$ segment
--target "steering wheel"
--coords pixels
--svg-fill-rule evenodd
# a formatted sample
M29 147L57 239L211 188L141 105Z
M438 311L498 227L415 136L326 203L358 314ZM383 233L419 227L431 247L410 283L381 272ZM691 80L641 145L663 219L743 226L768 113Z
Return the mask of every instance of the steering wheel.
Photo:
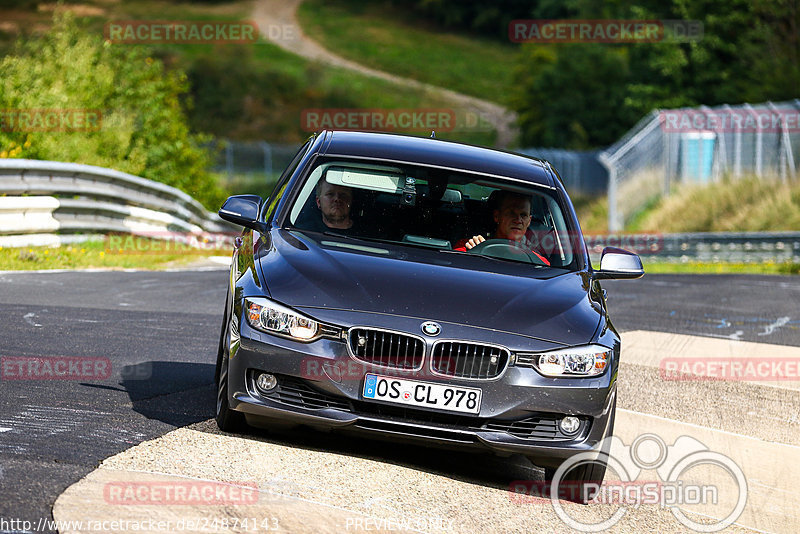
M472 248L467 250L467 252L486 256L538 264L547 266L537 255L524 247L521 243L504 239L489 239L484 241Z

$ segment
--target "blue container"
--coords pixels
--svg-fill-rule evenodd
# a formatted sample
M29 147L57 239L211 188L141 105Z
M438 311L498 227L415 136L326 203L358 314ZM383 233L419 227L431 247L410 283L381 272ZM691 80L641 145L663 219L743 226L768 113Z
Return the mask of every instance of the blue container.
M711 180L716 134L713 132L689 132L681 134L680 145L681 171L681 177L683 181L699 183L707 183Z

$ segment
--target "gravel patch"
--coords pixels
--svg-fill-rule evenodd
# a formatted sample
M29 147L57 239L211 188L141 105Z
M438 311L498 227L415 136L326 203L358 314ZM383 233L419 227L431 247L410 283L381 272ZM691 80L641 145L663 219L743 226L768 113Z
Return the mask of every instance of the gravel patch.
M618 386L618 407L625 409L754 437L766 441L800 446L800 392L792 390L734 381L671 381L662 379L658 369L641 365L620 363Z
M101 469L135 470L230 482L255 483L268 499L292 498L338 507L379 520L392 531L404 527L423 532L481 532L496 533L540 531L543 527L550 532L572 532L559 518L548 500L508 492L513 481L541 481L541 473L521 457L502 458L357 439L345 436L300 430L284 434L264 434L257 431L244 435L231 435L220 432L212 420L173 431L159 439L144 443L104 461ZM650 505L630 510L609 532L679 531L683 528L667 510ZM617 510L617 506L597 504L584 506L562 501L563 509L572 517L586 522L607 519ZM343 525L343 531L361 531L355 523Z

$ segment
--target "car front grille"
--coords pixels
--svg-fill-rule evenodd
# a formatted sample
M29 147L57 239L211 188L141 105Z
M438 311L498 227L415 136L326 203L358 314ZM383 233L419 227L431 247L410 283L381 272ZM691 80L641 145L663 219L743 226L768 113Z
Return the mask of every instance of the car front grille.
M509 360L509 350L499 347L472 343L444 341L435 344L432 357L432 367L435 372L444 375L460 378L483 379L495 378L503 372Z
M558 419L550 417L529 417L521 420L509 421L493 420L483 425L482 429L493 431L502 431L519 438L525 439L551 441L564 440L573 440L584 435L588 427L588 421L582 420L578 432L574 434L568 435L564 434L560 429L558 423Z
M388 367L403 369L417 369L421 367L424 356L425 345L422 339L408 335L380 330L361 328L354 328L349 331L349 347L354 357L365 362Z

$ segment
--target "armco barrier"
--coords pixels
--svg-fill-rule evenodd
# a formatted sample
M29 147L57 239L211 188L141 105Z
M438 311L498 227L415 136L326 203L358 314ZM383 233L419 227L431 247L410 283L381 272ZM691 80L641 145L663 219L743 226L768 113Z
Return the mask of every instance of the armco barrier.
M800 263L800 232L759 232L737 233L710 233L653 234L645 239L627 239L627 241L655 243L651 250L638 251L645 262L649 259L670 262L687 262L692 261L713 263L718 262L744 263L789 262ZM590 248L590 255L595 267L599 267L600 255L604 238L586 240L588 244L597 243L596 247ZM607 236L608 244L625 247L627 236L623 235Z
M756 232L754 233L703 233L667 234L663 236L663 246L656 254L657 258L672 261L735 262L751 263L756 262L780 262L791 261L800 263L800 232L772 232L768 233Z
M238 228L222 220L185 193L167 185L109 169L81 164L19 159L0 159L0 246L48 245L84 239L86 235L114 232L131 233L188 232L236 232ZM645 259L652 258L673 262L692 261L715 262L800 262L800 233L796 232L752 233L691 233L648 236L647 243L654 242L650 250L640 251ZM618 235L590 239L592 261L598 266L603 243L624 247L630 240Z
M206 209L186 193L167 185L114 170L82 164L20 159L0 159L0 246L46 245L75 240L87 235L113 232L136 233L169 232L229 232L237 229Z

